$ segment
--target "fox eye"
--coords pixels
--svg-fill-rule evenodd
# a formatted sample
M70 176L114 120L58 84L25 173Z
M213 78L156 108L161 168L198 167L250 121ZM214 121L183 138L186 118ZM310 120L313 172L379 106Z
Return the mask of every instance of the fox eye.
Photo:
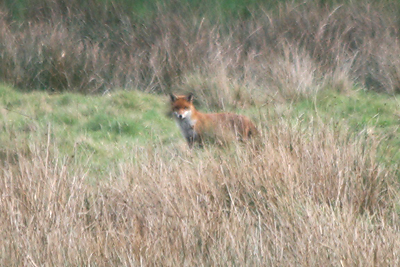
M190 108L188 107L184 107L185 110L188 110Z

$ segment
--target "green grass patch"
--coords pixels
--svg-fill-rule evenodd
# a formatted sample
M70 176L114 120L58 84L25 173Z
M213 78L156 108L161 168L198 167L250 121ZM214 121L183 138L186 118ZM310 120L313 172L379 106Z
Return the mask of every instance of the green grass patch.
M327 90L318 94L312 99L306 99L293 105L294 114L298 118L303 116L305 120L314 119L319 119L326 123L331 122L348 125L352 131L356 133L365 132L365 134L376 134L383 137L380 144L381 152L380 156L386 162L397 164L400 160L400 98L397 96L392 96L385 94L381 94L371 91L358 90L345 93L339 93L332 90Z
M44 143L47 142L47 134L51 133L51 143L58 149L62 156L74 158L78 163L86 162L90 165L92 170L103 172L119 162L130 159L128 155L136 146L146 146L150 143L172 143L172 139L179 138L179 130L171 118L167 116L166 107L166 98L133 91L119 91L109 95L101 96L87 96L71 93L55 94L51 95L44 92L23 93L1 84L0 89L0 101L2 114L0 140L3 147L22 149L27 147L31 141L40 140Z
M174 145L177 140L184 146L185 142L174 122L167 114L169 101L168 97L147 94L135 91L117 91L111 94L102 96L86 96L73 93L51 94L40 92L23 93L5 85L0 85L1 125L0 141L5 152L14 149L29 153L31 144L41 143L46 146L49 133L51 145L64 157L72 159L76 166L88 166L94 177L103 176L123 162L135 160L133 151L139 147L145 148L156 145ZM398 97L358 90L347 93L339 93L329 89L318 94L313 99L304 99L291 105L282 103L285 116L306 122L319 120L328 125L345 125L354 133L376 134L380 139L380 160L388 164L398 164L400 160L400 102ZM268 131L269 125L280 122L273 120L273 113L264 108L259 109L255 107L235 112L247 115ZM265 124L262 119L263 114L270 118Z
M97 0L93 2L87 1L71 1L70 6L77 7L80 5L80 9L89 8L94 9L92 13L102 14L108 11L114 11L115 8L118 12L123 12L133 18L138 18L146 22L150 23L152 18L156 16L160 9L171 10L181 10L183 6L186 11L190 11L193 13L199 13L212 18L225 20L235 18L245 18L251 16L249 8L255 9L261 5L265 8L275 8L279 5L274 1L266 1L262 2L255 0L222 0L218 1L212 0L183 0L171 2L172 3L158 0L151 1L141 0L129 1L131 0ZM3 5L9 12L13 20L21 21L29 19L34 15L30 9L38 5L42 4L46 10L42 10L45 14L55 8L63 8L62 5L43 3L39 1L16 0L5 0Z

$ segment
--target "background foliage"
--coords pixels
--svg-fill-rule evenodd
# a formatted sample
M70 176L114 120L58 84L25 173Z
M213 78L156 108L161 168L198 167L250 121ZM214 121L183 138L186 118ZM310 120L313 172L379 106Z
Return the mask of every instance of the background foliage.
M330 1L281 2L271 1L102 1L64 1L60 0L30 1L15 1L3 1L1 5L0 28L1 45L0 50L0 79L25 90L74 91L85 93L96 92L102 93L117 88L136 88L146 91L167 92L171 88L185 85L188 79L209 77L218 80L226 79L238 87L254 88L252 94L265 101L265 95L278 92L286 98L296 94L305 94L323 80L348 80L359 83L372 90L391 93L399 91L399 74L398 13L400 5L397 1L354 1L350 2ZM295 92L283 92L280 75L285 77L287 85L300 84ZM233 96L221 95L229 101ZM296 74L289 68L296 68ZM282 66L281 60L288 64Z

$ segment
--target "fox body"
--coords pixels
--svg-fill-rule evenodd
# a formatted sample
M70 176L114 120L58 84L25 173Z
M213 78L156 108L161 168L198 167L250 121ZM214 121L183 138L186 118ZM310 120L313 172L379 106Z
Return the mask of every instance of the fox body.
M188 143L189 147L192 147L194 143L203 144L204 138L209 137L214 138L218 141L228 141L234 138L244 140L258 133L256 128L248 117L231 113L216 113L210 114L202 113L196 110L193 104L193 95L191 94L184 96L177 96L171 93L170 97L171 99L172 111L184 137L185 137Z

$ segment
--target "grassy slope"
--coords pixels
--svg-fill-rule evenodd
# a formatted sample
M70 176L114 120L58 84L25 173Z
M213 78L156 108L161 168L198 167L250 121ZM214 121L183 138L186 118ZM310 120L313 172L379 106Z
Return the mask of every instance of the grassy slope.
M120 91L106 96L83 96L78 94L68 93L51 95L42 92L22 93L4 85L0 89L0 101L2 108L2 131L0 135L0 139L3 147L29 150L30 140L41 140L47 142L47 132L50 131L52 142L63 156L75 158L78 163L82 160L89 162L92 170L104 171L110 167L110 163L116 163L122 160L129 160L129 152L136 146L143 146L147 144L162 143L171 143L172 138L178 137L179 132L172 120L167 117L166 106L163 98L133 91L133 92Z
M382 144L391 147L390 158L399 150L397 119L399 101L393 97L357 91L347 93L323 92L312 100L304 100L290 104L282 104L282 115L266 108L243 110L248 116L266 118L258 120L267 129L264 147L257 153L245 146L233 146L234 151L217 148L189 151L174 122L166 116L167 98L135 92L118 91L106 96L86 96L68 93L53 95L41 92L22 93L6 86L0 86L0 99L2 122L0 158L15 150L19 159L14 163L5 161L0 187L4 202L0 214L3 245L0 254L3 265L28 265L29 258L36 265L102 265L106 262L111 265L129 266L144 263L197 266L210 264L223 265L230 261L233 265L272 266L326 266L343 262L347 266L390 263L395 266L398 253L398 189L393 167L374 163L375 150L364 144L362 138L348 139L348 127L358 133L366 128L378 131L387 137ZM337 134L332 122L342 122ZM102 182L92 186L89 182L103 178ZM311 128L314 118L323 120ZM305 123L293 126L290 121Z
M368 133L373 133L382 136L381 149L381 157L390 163L397 164L400 160L400 131L399 127L400 121L400 100L395 96L359 90L346 93L338 93L334 91L326 91L317 95L314 99L308 99L300 102L294 105L294 109L297 116L305 115L307 117L319 118L326 122L331 121L335 123L346 123L354 133L362 132L366 129Z
M2 106L2 130L0 137L3 148L14 148L29 151L30 140L41 140L43 144L47 142L47 131L51 132L51 142L63 156L73 158L78 165L86 161L93 173L106 173L114 166L121 162L133 160L131 151L136 148L162 144L166 145L174 143L178 140L181 145L185 145L175 124L167 114L168 107L166 98L133 91L120 91L104 96L83 96L78 94L68 93L50 95L44 92L22 93L2 84L0 88L0 102ZM318 118L325 122L330 121L344 123L357 133L364 129L368 129L384 136L382 148L385 153L381 155L391 163L397 163L400 159L399 117L400 111L400 101L395 97L370 92L356 91L348 93L336 93L332 91L326 91L319 94L313 99L304 100L283 108L294 112L285 111L285 115L296 119L301 118L313 119ZM250 114L251 110L241 111L253 118L259 118L266 110L254 111L261 114Z

